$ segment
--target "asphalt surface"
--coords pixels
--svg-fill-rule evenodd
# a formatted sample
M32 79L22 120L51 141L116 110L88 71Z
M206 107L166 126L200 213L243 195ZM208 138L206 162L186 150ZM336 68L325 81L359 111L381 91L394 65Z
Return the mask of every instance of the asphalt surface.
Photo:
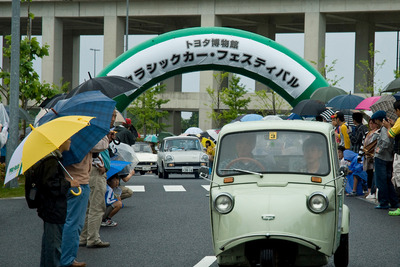
M213 255L208 207L209 203L208 192L205 187L209 182L199 179L187 178L177 175L167 180L158 178L154 175L137 175L127 184L136 190L132 198L124 200L125 206L115 217L119 226L112 228L101 227L100 233L102 240L112 243L109 248L96 249L80 248L78 254L78 261L84 261L90 266L142 266L146 267L159 266L194 266L198 267L217 266ZM400 266L399 260L399 247L400 243L398 234L400 223L400 217L391 217L387 215L387 211L374 209L374 204L361 198L353 198L347 197L345 201L351 211L350 254L350 266ZM42 226L42 221L37 216L35 211L28 208L24 199L8 199L0 201L0 266L39 266ZM331 261L327 266L334 266Z

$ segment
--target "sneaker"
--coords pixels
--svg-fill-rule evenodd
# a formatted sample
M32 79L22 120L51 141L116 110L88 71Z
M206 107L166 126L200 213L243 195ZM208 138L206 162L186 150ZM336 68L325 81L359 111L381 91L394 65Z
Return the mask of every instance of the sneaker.
M117 226L117 222L114 221L110 219L108 219L104 221L101 223L101 226L106 227L113 227Z
M389 211L388 214L390 216L400 216L400 208L397 208L397 209L393 211Z
M90 248L105 248L110 246L110 243L108 242L101 241L92 245L88 245L85 247Z
M353 192L355 191L352 192L346 195L349 197L352 197L357 196L357 192Z
M375 194L368 194L366 197L366 199L376 199L376 198Z

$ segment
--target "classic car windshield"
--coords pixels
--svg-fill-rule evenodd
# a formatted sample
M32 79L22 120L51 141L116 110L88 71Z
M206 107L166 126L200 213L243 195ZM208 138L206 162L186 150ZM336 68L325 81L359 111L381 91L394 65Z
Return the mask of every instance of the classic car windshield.
M191 139L185 138L179 139L175 138L171 140L168 140L165 142L164 151L183 151L194 150L201 151L202 149L200 142L198 139Z
M219 144L218 160L216 169L219 176L246 174L238 171L234 171L231 169L238 169L256 172L267 173L300 173L324 176L329 173L329 157L327 147L327 139L320 133L300 131L292 131L273 130L269 131L262 131L244 132L229 134L223 137Z
M149 144L145 143L137 143L133 145L134 151L140 153L142 152L147 153L152 153L152 150Z

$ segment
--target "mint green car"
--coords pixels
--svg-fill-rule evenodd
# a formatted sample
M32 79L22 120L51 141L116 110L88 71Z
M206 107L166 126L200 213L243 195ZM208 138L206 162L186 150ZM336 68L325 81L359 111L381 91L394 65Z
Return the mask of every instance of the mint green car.
M214 163L211 176L210 199L212 234L214 250L219 266L322 266L328 263L329 257L334 256L335 266L347 266L349 255L348 249L349 219L350 213L348 207L343 204L344 197L345 171L339 167L334 130L330 124L321 122L301 121L259 121L232 123L223 127L219 134ZM200 176L207 179L208 167L201 167Z

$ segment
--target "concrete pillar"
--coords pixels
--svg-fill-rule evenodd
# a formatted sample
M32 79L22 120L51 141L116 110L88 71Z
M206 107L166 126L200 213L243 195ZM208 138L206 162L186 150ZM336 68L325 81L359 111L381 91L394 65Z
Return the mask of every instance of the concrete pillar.
M181 111L167 111L169 112L167 120L168 127L165 130L173 133L176 135L178 135L182 133L181 122Z
M73 48L72 57L73 57L72 64L72 76L71 87L74 88L78 86L79 85L79 81L80 67L79 69L80 61L80 36L78 35L74 35L72 36L73 40L72 44Z
M44 57L42 60L42 82L52 83L56 84L60 86L60 82L62 75L63 61L63 25L62 20L53 16L43 16L42 19L42 44L49 44L49 56Z
M369 66L373 66L374 60L370 57L369 52L369 47L370 43L374 43L374 26L367 22L357 22L356 25L355 48L355 60L354 65L355 69L354 74L354 93L359 93L363 92L366 93L366 88L373 85L373 75L370 73L357 67L357 63L359 66L361 60L368 60ZM373 44L373 49L375 50L374 46Z
M209 105L211 103L211 99L208 94L206 90L209 87L217 89L214 77L214 73L218 73L213 71L202 71L200 74L200 79L199 102L199 128L206 130L211 129L215 127L215 125L210 117L212 110ZM209 9L203 4L204 11L203 9L204 14L201 15L201 27L208 27L221 26L221 22L219 18L215 16L213 8L214 8L214 4L209 5Z
M256 33L266 37L272 40L275 40L276 30L276 25L271 22L267 21L269 22L259 23L258 23L256 31ZM255 81L255 91L261 91L263 90L270 91L271 89L265 85L257 81Z
M63 82L69 82L69 91L79 85L79 51L80 37L75 35L74 35L72 31L65 31L63 37L63 61L62 72Z
M166 85L166 92L182 92L182 75L180 74L173 77L167 79L161 82L161 83ZM179 29L179 27L171 26L172 25L168 25L164 27L164 31L167 32L173 31Z
M105 67L109 64L124 52L124 42L125 22L124 18L120 18L115 15L117 14L106 14L104 17L104 40L103 63L103 67Z
M325 48L326 19L324 14L317 12L305 12L304 33L304 58L309 62L316 62L311 64L315 66L317 70L321 70L325 64L325 60L322 56L322 53Z

